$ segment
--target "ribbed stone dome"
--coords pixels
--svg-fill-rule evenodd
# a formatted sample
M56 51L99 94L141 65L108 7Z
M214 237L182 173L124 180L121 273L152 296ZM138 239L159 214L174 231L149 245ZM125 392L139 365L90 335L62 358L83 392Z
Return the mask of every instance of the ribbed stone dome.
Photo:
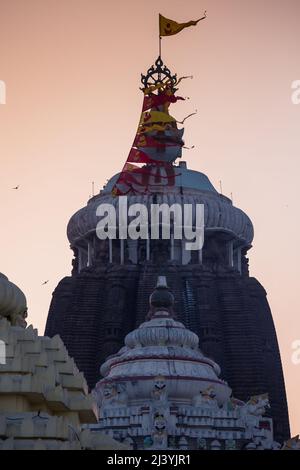
M0 316L9 317L15 315L22 314L27 308L26 298L24 294L16 285L9 281L7 277L0 273Z
M149 397L151 393L152 381L157 376L164 376L168 384L169 394L176 399L191 399L201 390L213 385L216 393L216 398L220 404L229 399L231 390L225 382L219 378L220 368L214 361L204 356L198 347L199 341L198 336L189 330L181 323L174 320L166 310L155 312L150 320L141 324L139 328L128 334L125 339L125 346L115 355L110 357L101 367L101 373L104 378L98 383L97 390L107 383L127 383L127 394L134 400ZM142 386L135 385L142 382Z
M186 346L193 349L197 348L199 343L197 335L186 329L182 323L177 322L170 318L154 318L149 322L143 323L140 328L128 334L125 339L125 344L130 348L149 346L179 346L183 347Z
M130 205L138 203L146 205L150 215L151 204L161 204L165 203L170 206L174 204L204 204L205 224L206 231L223 231L233 236L238 239L246 246L250 246L252 242L254 234L252 222L246 214L241 210L233 206L232 201L226 197L218 193L205 175L199 172L189 170L184 167L177 167L180 174L175 179L175 186L165 186L160 188L149 186L147 194L128 194L128 204ZM112 196L111 192L118 175L110 179L105 187L100 193L89 200L87 206L81 209L73 215L69 222L67 230L68 237L71 245L75 245L81 239L95 232L96 226L100 219L96 214L97 207L101 204L108 203L112 204L116 209L118 217L118 204L119 198Z

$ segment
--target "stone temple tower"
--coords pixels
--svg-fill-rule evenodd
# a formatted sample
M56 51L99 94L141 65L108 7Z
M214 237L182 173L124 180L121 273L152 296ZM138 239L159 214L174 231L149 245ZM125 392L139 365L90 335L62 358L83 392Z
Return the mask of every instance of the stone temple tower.
M147 153L150 157L141 169L124 168L120 174L112 177L101 191L89 200L86 206L73 215L68 225L67 233L74 256L72 274L60 281L53 294L46 327L46 336L59 334L92 389L99 378L99 367L109 355L115 354L123 345L125 336L144 321L145 306L159 275L165 275L175 297L174 308L179 320L198 335L202 352L220 365L223 379L230 383L234 395L245 401L251 396L269 391L275 439L281 441L289 437L289 422L284 380L277 338L265 290L257 280L249 275L247 252L251 249L253 238L253 226L248 216L214 188L206 175L188 168L185 162L175 163L181 156L183 130L177 129L177 123L160 104L165 99L159 95L167 91L159 89L158 95L151 96L151 112L141 120L141 134L151 143L155 137L158 146ZM131 240L100 240L95 233L99 219L95 213L99 204L110 203L118 209L121 194L127 194L128 205L142 203L150 210L151 204L203 204L205 220L205 243L200 251L187 251L185 241L174 238L174 220L171 224L170 238L166 240ZM176 79L159 59L142 79L145 89L159 87L161 82L171 84L171 93L175 91Z

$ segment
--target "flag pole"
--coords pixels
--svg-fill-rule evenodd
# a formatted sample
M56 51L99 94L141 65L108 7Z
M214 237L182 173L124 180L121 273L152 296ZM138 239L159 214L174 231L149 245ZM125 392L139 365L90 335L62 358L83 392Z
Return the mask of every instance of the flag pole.
M161 48L162 44L161 29L161 16L159 13L159 56L161 59L161 52L162 54Z
M161 61L161 37L159 34L159 58ZM161 74L159 71L158 75L158 79L160 82L161 78Z
M162 47L161 47L162 45L162 39L161 35L160 20L161 18L159 14L159 57L161 60L162 49L161 51ZM161 80L161 75L160 72L158 75L158 79Z

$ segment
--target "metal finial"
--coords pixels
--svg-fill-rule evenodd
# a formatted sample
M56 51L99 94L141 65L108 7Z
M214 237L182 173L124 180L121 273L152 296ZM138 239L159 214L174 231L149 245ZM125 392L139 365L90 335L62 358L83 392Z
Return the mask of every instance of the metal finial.
M171 88L175 91L175 87L177 83L177 74L173 75L170 70L163 62L160 56L156 60L155 64L150 67L145 75L141 74L141 81L143 85L143 90L148 88L150 86L157 85L160 83L164 83L169 82Z

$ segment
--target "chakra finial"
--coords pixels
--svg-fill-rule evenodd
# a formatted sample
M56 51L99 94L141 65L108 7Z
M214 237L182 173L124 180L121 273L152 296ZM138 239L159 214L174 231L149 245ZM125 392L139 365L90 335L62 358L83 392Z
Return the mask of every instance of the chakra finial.
M169 68L165 65L160 56L156 60L155 64L150 67L145 75L141 74L141 81L144 87L141 89L144 90L151 86L155 86L159 84L168 82L170 87L174 92L178 90L175 87L177 83L177 74L173 75L172 74Z

